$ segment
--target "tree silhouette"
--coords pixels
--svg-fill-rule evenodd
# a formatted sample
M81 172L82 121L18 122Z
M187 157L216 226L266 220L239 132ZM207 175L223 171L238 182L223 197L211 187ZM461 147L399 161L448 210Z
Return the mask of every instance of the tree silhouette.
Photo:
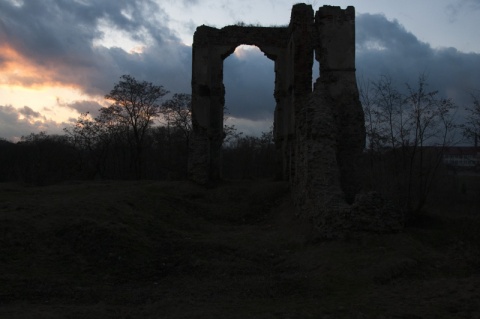
M139 82L133 77L129 75L122 75L119 81L105 98L114 102L110 106L101 110L101 114L104 118L117 124L128 128L128 140L132 149L132 163L138 179L142 177L142 160L144 144L147 131L153 123L153 119L161 114L161 105L158 101L169 92L162 86L158 86L146 81Z
M405 94L398 90L389 76L381 76L379 80L364 83L360 94L365 113L370 177L366 178L372 180L375 188L393 194L397 199L399 205L405 208L407 212L418 213L424 206L437 176L437 172L441 163L444 150L447 146L452 145L456 126L454 122L454 116L457 106L451 99L441 98L437 90L428 90L428 83L425 74L420 74L416 86L407 85Z
M183 93L178 94L174 94L172 98L164 103L162 111L164 115L168 129L173 128L180 131L185 140L187 146L188 145L190 137L192 131L191 112L191 95Z

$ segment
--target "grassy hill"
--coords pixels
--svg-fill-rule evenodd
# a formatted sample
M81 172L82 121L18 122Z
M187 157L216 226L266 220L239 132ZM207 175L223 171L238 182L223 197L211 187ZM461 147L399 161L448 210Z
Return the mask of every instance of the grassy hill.
M279 182L226 182L220 187L207 189L185 182L86 182L40 187L29 187L12 184L0 184L0 318L361 318L480 318L480 185L477 179L469 181L469 193L459 195L454 202L440 196L421 218L398 234L355 234L342 241L311 242L308 237L309 224L295 218L287 184Z

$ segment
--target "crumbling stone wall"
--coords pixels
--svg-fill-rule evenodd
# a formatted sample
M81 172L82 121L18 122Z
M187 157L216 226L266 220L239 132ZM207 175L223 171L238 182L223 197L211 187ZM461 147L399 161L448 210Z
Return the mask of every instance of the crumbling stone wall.
M286 106L282 104L283 79L288 77L284 66L286 46L288 39L288 28L245 27L237 26L230 26L219 29L206 26L199 26L194 35L193 51L192 90L192 118L193 134L190 145L189 160L189 175L192 180L203 184L220 180L221 158L221 146L224 138L223 125L223 118L225 99L225 90L223 82L223 60L233 52L237 46L244 44L258 46L265 54L269 58L275 61L276 83L277 100L276 123L282 123L282 111Z
M204 184L220 180L221 156L221 147L223 139L223 111L224 107L223 60L242 44L258 46L275 64L275 92L274 135L280 169L280 176L291 183L293 197L298 215L311 221L320 237L335 237L347 230L360 229L354 224L365 225L369 219L376 219L375 226L360 226L370 230L374 228L383 231L400 225L397 221L390 221L388 225L378 226L381 213L387 205L375 195L364 194L359 202L354 202L360 187L357 164L365 144L364 114L360 103L355 74L355 14L353 6L346 8L323 6L315 13L310 5L297 4L292 7L290 26L277 28L230 26L220 29L204 26L198 27L194 36L192 82L192 107L193 135L190 146L189 175L192 180ZM312 87L312 71L314 55L320 64L320 76ZM377 203L382 206L375 209L374 217L368 214ZM389 216L398 216L394 211ZM363 209L366 204L369 208Z

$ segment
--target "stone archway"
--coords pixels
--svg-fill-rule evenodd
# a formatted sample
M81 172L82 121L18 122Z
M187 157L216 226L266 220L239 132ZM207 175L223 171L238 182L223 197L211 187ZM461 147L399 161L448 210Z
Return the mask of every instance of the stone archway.
M339 7L323 6L315 13L310 5L296 4L292 9L290 24L286 27L257 27L229 26L219 29L206 26L199 26L194 34L192 72L192 115L193 135L191 139L189 158L189 175L191 180L203 184L220 180L221 148L224 136L223 131L224 88L223 81L223 60L234 51L237 46L244 44L258 46L275 63L275 90L274 137L279 159L282 164L281 175L284 180L290 181L298 214L313 220L316 227L326 234L331 230L347 226L346 217L358 191L357 161L364 147L365 139L364 114L360 103L355 74L355 12L352 6L344 10ZM312 89L312 69L314 57L320 62L320 75Z
M275 67L275 96L277 103L276 110L280 109L283 101L282 95L276 93L283 90L282 86L285 75L285 44L288 38L288 28L275 28L253 27L230 26L220 29L205 26L197 27L194 37L193 53L192 88L193 127L194 131L190 152L189 173L192 180L201 183L205 183L220 179L220 151L223 140L223 114L225 99L225 91L223 81L223 61L240 45L255 45L270 59L274 61ZM273 121L277 123L277 117Z

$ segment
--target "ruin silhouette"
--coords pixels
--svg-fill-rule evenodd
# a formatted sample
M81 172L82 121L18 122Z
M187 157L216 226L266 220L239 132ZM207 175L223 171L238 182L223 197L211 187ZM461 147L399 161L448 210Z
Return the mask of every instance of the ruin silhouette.
M275 64L275 89L274 136L281 179L290 181L297 214L310 220L322 236L335 237L339 230L352 228L354 216L366 211L354 202L359 189L358 162L365 145L364 113L359 98L355 72L355 9L351 5L345 9L334 6L323 6L315 13L310 4L295 4L292 9L290 24L286 27L230 26L219 29L203 25L198 27L194 35L192 60L192 117L193 135L191 139L189 154L189 176L191 180L203 184L214 182L221 178L221 148L224 137L224 116L225 90L223 82L223 61L240 45L255 45ZM312 71L314 58L320 63L320 76L312 87ZM370 205L372 196L364 196L363 201Z

